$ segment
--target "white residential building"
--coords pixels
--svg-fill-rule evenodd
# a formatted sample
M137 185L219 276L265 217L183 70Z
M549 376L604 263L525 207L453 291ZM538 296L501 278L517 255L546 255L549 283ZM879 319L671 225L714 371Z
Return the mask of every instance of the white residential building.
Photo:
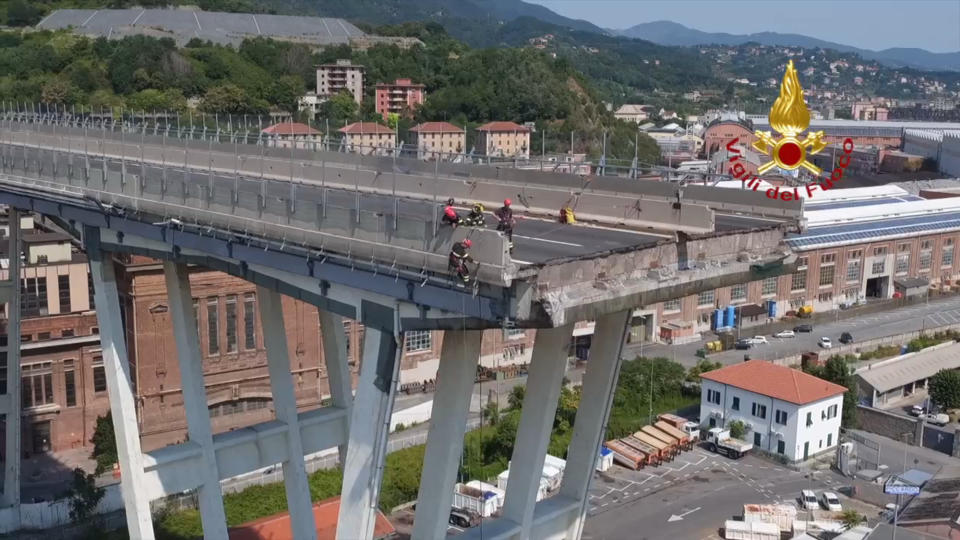
M803 461L814 455L834 449L838 443L842 414L844 387L791 368L759 360L751 360L702 374L702 391L700 413L701 422L710 427L728 427L731 421L740 420L749 428L745 437L758 450L785 456L791 462Z
M317 94L322 97L329 97L346 90L352 95L356 103L362 104L364 80L364 67L352 64L349 59L339 59L333 64L324 64L317 67Z

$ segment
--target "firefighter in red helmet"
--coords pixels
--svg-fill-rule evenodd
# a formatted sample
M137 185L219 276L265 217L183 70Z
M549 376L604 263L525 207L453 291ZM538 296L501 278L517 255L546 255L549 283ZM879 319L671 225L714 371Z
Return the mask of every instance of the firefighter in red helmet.
M454 199L451 198L447 201L441 221L443 223L455 227L463 224L463 220L459 215L454 206Z
M468 238L454 244L450 253L449 260L449 269L454 272L464 285L468 284L471 278L469 269L467 265L468 262L474 262L469 251L472 246L472 241Z
M503 206L495 212L498 222L497 230L505 233L508 240L509 249L513 250L513 228L516 221L511 206L512 200L508 198L504 200Z

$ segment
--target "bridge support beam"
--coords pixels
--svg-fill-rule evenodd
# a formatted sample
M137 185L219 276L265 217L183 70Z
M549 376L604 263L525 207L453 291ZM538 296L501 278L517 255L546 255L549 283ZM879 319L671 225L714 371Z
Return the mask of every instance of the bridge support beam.
M133 540L152 540L154 536L150 510L148 491L145 487L143 463L136 410L130 375L130 370L121 315L121 306L117 289L114 266L111 254L100 250L96 242L88 242L88 254L94 287L96 308L104 368L121 472L121 485L129 537Z
M424 460L425 466L422 473L412 538L440 540L446 538L454 487L463 447L463 441L483 335L483 331L447 331L444 335L440 363L437 375L437 389L434 399Z
M504 519L519 525L520 531L513 537L517 539L530 538L537 493L541 476L567 362L567 353L574 325L569 324L555 328L538 330L532 355L520 423L518 427L515 445L512 457L503 514Z
M202 479L198 490L199 506L205 539L212 540L226 538L228 533L210 420L196 320L187 265L167 261L163 263L172 323L177 347L183 397L190 441L201 447Z
M292 376L282 306L282 296L275 291L258 285L257 294L260 305L260 314L267 354L268 368L276 420L287 426L286 438L288 459L282 463L282 468L292 533L294 540L316 540L316 529L305 463Z
M318 308L323 351L326 367L328 384L331 396L331 405L347 410L348 426L349 430L350 410L353 402L351 373L349 368L346 347L346 336L342 316ZM346 462L347 444L338 446L340 466Z
M401 350L393 333L367 325L365 329L362 364L351 416L346 459L344 463L343 486L336 538L340 540L364 540L372 538L374 528L392 410L399 367Z
M568 450L567 461L559 494L579 502L579 511L569 514L566 540L580 540L587 508L587 495L596 465L600 445L603 441L620 367L623 346L631 311L623 311L601 316L596 322L590 357L583 380L582 395L592 397L582 400L577 411L572 437Z
M4 479L2 499L4 506L18 506L20 502L21 436L21 406L20 323L21 319L20 300L20 260L21 246L20 213L16 208L10 207L9 214L9 253L8 280L1 285L2 301L7 304L6 346L2 348L6 359L6 393L2 404L5 420ZM17 521L15 525L19 527L19 511L13 513Z

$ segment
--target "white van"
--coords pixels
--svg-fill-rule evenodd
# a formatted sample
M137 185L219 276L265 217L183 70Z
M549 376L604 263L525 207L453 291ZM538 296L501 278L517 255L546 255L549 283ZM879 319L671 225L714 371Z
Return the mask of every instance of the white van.
M813 510L819 508L819 504L816 496L812 490L802 490L800 500L802 508L806 510Z

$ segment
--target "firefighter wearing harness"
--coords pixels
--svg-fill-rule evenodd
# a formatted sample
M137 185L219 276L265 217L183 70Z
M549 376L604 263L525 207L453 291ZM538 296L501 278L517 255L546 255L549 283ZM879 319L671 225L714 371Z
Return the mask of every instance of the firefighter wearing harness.
M512 250L514 246L512 238L513 238L513 228L516 220L511 207L511 201L509 198L504 200L504 205L494 213L499 221L496 229L505 233L508 241L508 247Z
M465 239L454 244L450 253L449 260L449 269L457 275L465 286L470 282L470 272L467 266L467 262L474 262L468 250L472 247L472 241L469 239Z
M567 224L572 224L576 223L575 215L573 209L568 205L566 205L561 208L559 215L559 219L560 223Z
M485 209L482 203L477 202L473 206L470 212L465 219L465 225L473 227L482 227L485 225L484 212Z
M452 198L447 201L447 204L444 209L444 213L441 219L442 223L455 227L463 224L463 221L457 212L454 206L455 201Z

